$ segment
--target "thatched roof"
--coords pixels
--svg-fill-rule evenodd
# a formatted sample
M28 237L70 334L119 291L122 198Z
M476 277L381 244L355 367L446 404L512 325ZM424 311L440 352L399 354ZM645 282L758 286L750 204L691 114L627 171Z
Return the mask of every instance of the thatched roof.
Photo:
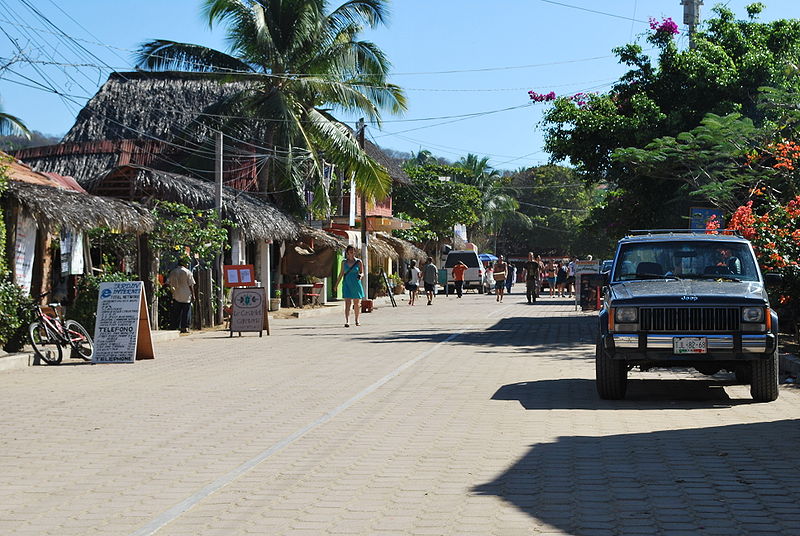
M8 189L3 195L13 199L28 211L38 223L48 227L61 225L78 230L86 230L103 226L123 232L143 233L152 230L154 222L148 210L140 205L116 199L110 199L60 188L29 183L10 181Z
M64 138L62 142L85 142L95 140L147 139L153 138L172 141L181 145L187 142L195 143L211 136L208 125L203 126L195 120L205 113L213 116L220 102L247 87L251 82L231 82L230 75L169 71L164 72L138 72L112 73L107 81L80 112L73 126ZM387 170L395 183L411 183L408 175L376 145L369 141L365 141L365 152ZM47 171L64 172L73 170L61 170L48 167Z
M230 83L229 76L206 73L174 72L126 72L112 74L95 96L91 98L79 114L74 125L64 137L63 142L82 142L96 140L142 139L154 138L172 140L186 139L187 128L198 129L197 136L204 137L209 134L194 120L205 112L210 112L217 103L246 87L245 83L238 82Z
M399 258L398 252L393 248L387 242L376 235L371 235L368 240L367 245L369 251L376 256L396 260Z
M337 250L344 250L349 243L343 238L313 227L301 224L300 235L300 240L307 242L313 241L315 249L322 248L327 248Z
M377 233L377 237L386 242L398 253L399 257L407 261L414 259L420 262L424 261L428 255L422 250L410 242L385 233Z
M187 176L153 169L148 167L128 165L119 166L83 184L88 191L127 198L147 203L154 199L181 203L194 209L203 210L213 208L215 204L214 185L209 182ZM223 186L222 216L231 221L240 229L247 240L287 240L296 239L300 233L300 225L296 220L268 202L248 193Z

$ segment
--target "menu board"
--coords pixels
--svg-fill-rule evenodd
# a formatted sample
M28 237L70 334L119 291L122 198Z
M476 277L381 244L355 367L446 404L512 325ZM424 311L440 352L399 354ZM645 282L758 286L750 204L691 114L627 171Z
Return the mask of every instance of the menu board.
M236 288L232 289L232 295L230 327L231 336L236 332L258 332L261 336L265 326L269 335L268 318L265 313L266 309L266 289L262 287L254 287L250 288Z
M100 284L98 299L94 340L94 348L93 363L131 363L138 359L150 359L154 357L151 333L143 285L141 281L132 282L109 282Z
M249 286L255 286L254 275L254 269L253 265L224 265L224 284L226 287Z

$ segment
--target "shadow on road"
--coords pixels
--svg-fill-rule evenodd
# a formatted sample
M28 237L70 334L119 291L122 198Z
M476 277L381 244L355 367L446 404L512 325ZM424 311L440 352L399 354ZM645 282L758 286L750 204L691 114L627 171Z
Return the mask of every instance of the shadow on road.
M730 381L717 381L693 379L630 379L625 400L613 401L603 400L598 397L594 379L570 378L513 383L503 386L492 396L492 400L517 400L525 409L536 410L569 409L625 409L648 410L671 409L723 408L739 405L755 404L752 399L731 399L723 387L734 383Z
M476 346L503 347L519 352L555 350L566 350L579 346L594 344L597 317L570 317L537 318L533 317L515 317L503 318L493 325L483 330L477 329L463 333L453 339L453 343ZM430 329L394 330L378 333L359 334L356 339L378 343L412 343L427 342L438 343L450 336L452 332L443 332L439 327ZM565 359L575 358L564 354ZM594 358L593 350L588 357Z
M772 422L592 437L584 436L562 437L551 443L535 445L505 472L495 479L473 489L477 494L498 496L533 517L574 536L626 534L722 534L731 535L776 534L798 534L800 523L800 486L794 468L800 436L800 421L788 419Z

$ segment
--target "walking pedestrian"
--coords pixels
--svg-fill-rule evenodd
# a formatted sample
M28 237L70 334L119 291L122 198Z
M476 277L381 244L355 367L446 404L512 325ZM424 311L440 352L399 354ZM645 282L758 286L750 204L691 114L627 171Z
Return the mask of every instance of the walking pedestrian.
M567 286L569 297L573 297L575 293L575 268L578 257L573 255L570 261L567 266L568 270L567 282Z
M192 291L195 281L191 271L188 269L189 261L188 257L182 256L179 260L179 264L168 274L167 283L172 291L173 307L173 325L182 333L188 333L189 318L191 309Z
M541 268L540 264L534 257L534 253L530 252L528 254L528 259L524 265L526 288L526 295L528 304L531 304L535 302L538 296Z
M436 287L438 280L438 267L433 263L433 258L429 256L427 259L424 269L423 276L425 292L428 300L427 305L432 305L433 298L435 294Z
M495 264L493 274L493 278L495 283L496 301L502 303L505 289L505 282L507 275L507 264L506 264L503 256L501 254Z
M566 292L567 276L567 267L563 261L558 261L556 265L556 286L557 292L559 297L565 297Z
M468 268L462 261L459 261L452 269L454 284L457 295L457 298L462 298L464 282L464 275Z
M406 287L409 292L409 305L414 307L420 283L420 270L416 266L416 260L411 260L410 262Z
M338 287L343 278L344 282L342 289L342 294L345 300L345 322L344 327L349 327L350 308L352 303L356 326L360 325L359 318L361 306L361 301L364 297L364 291L362 283L363 271L363 262L355 256L355 249L352 245L348 245L345 252L346 257L342 262L340 272L336 282L334 288Z
M548 260L545 267L545 273L547 278L549 291L549 297L555 297L556 277L556 268L552 260Z
M484 290L488 296L489 295L493 294L494 283L493 274L493 269L494 263L490 261L487 265L485 273L483 282Z
M512 291L513 286L516 280L516 276L517 270L515 265L511 263L508 263L508 274L506 280L506 293L510 295Z

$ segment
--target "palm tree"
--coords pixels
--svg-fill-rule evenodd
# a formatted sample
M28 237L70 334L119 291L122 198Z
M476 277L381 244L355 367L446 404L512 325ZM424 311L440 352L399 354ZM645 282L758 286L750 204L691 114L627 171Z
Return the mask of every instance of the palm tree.
M505 221L515 221L528 228L531 222L528 216L520 212L516 192L505 183L498 172L490 166L488 157L478 158L478 156L471 153L462 158L454 165L468 171L467 176L461 180L476 187L481 193L482 201L481 219L479 223L480 228L488 235L494 235L496 244L496 238Z
M373 28L386 21L388 0L348 0L328 13L328 0L203 0L203 14L212 28L216 23L226 27L230 53L225 53L202 46L165 40L156 40L143 44L138 51L138 67L151 70L184 70L206 73L228 73L226 80L244 82L233 96L220 104L223 130L264 147L277 149L259 176L259 191L293 189L297 195L295 201L301 204L306 185L310 182L315 190L315 209L323 210L330 204L323 179L323 159L354 179L361 194L372 199L381 199L388 195L391 183L388 172L361 150L352 131L334 117L333 113L342 111L360 115L379 125L383 109L395 114L406 110L406 99L400 87L387 83L389 63L381 50L375 44L357 39L365 25Z

